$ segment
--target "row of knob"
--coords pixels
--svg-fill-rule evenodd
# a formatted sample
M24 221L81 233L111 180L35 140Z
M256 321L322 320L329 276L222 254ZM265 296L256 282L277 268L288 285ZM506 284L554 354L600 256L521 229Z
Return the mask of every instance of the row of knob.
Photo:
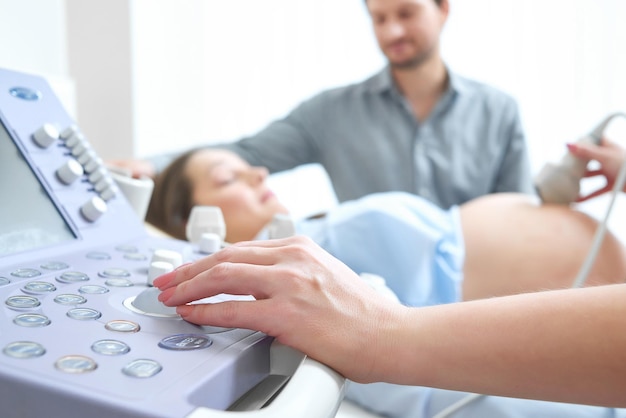
M85 175L98 195L91 198L80 207L81 214L90 222L94 222L106 212L107 208L106 202L115 197L119 191L115 182L106 168L103 161L92 148L77 126L72 125L60 132L53 124L46 123L33 133L32 138L36 145L44 149L61 140L68 149L72 157L57 169L55 173L60 182L66 185L70 185L75 181Z

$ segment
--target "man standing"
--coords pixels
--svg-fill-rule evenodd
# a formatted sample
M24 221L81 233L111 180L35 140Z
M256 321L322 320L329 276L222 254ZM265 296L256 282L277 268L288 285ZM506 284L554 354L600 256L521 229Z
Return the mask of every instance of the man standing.
M275 121L255 135L220 147L231 149L252 164L265 166L273 173L309 163L320 163L327 172L339 201L351 200L371 193L387 191L404 191L420 195L445 208L488 193L513 191L533 193L528 152L516 103L512 98L492 87L457 75L447 68L440 54L440 36L449 14L449 0L365 0L380 49L387 59L388 65L378 73L363 82L322 92L302 103L283 119ZM154 159L156 166L163 166L163 160Z

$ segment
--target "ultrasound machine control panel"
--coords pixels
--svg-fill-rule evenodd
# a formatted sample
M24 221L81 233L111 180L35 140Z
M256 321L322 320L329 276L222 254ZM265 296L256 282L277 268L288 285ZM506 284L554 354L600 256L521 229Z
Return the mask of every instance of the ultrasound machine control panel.
M149 234L100 157L63 107L44 78L0 68L0 312L0 417L197 417L334 416L343 392L343 379L332 370L278 343L263 333L241 329L227 329L189 324L170 310L155 310L138 303L141 297L151 299L150 274L155 261L164 261L173 266L205 256L194 244ZM221 295L208 302L218 302L235 296Z

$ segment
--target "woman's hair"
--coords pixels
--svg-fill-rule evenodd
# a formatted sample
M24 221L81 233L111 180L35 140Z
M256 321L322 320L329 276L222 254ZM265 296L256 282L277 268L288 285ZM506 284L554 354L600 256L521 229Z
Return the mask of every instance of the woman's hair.
M154 181L154 188L146 215L146 221L169 235L182 240L186 240L186 224L194 204L192 200L192 185L186 173L187 162L197 149L192 149L180 155L168 165L166 169L157 175Z

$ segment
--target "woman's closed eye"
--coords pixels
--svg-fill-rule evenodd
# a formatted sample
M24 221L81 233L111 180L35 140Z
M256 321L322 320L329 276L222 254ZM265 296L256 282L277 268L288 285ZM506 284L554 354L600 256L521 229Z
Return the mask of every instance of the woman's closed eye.
M236 173L232 172L230 173L225 173L215 176L214 177L214 184L218 187L224 187L234 183L235 182L240 178L240 175Z

